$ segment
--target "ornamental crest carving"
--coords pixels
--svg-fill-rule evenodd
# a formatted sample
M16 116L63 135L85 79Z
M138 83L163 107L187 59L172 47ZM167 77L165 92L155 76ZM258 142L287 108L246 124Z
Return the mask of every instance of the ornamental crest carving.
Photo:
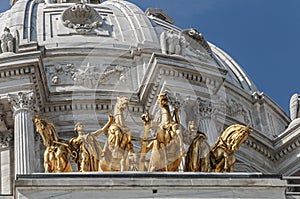
M103 20L99 13L93 8L87 5L82 3L78 3L66 9L62 14L61 18L64 26L68 28L76 29L75 30L76 32L81 33L85 33L90 32L94 29L101 27L103 23Z

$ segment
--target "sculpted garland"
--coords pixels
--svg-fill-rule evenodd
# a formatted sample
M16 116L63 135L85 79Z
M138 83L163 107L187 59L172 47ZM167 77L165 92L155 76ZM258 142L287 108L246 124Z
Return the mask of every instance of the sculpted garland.
M34 119L36 130L43 138L43 142L46 147L44 154L44 164L45 172L49 173L64 172L72 172L69 156L77 164L77 171L82 172L131 171L147 171L151 172L160 171L170 171L174 172L178 171L182 161L185 163L184 168L184 172L232 172L234 167L235 159L234 154L247 139L252 131L248 126L236 124L228 127L221 135L212 147L208 145L206 135L201 132L193 133L193 138L186 152L182 135L186 131L180 123L178 112L178 107L175 107L173 113L170 112L168 93L161 93L158 97L157 101L161 110L160 122L153 122L148 112L140 117L144 122L144 133L141 139L133 138L123 115L123 111L128 108L129 100L125 97L118 97L114 111L114 115L110 115L108 121L103 128L94 132L86 133L82 123L76 123L74 132L78 135L70 140L70 141L59 139L54 125L38 117ZM107 131L107 138L103 148L97 138L97 136ZM141 142L141 148L139 152L134 152L133 147L133 142ZM155 136L149 140L150 129L156 129ZM148 153L150 153L150 160L146 159Z

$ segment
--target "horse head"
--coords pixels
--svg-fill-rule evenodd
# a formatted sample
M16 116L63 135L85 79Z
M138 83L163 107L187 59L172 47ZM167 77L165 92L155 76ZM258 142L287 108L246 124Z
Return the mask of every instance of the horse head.
M238 124L237 124L230 126L222 133L221 138L226 144L227 145L227 149L233 152L236 152L243 143L248 139L249 135L253 132L250 128L250 124L249 124L246 126Z
M157 97L157 101L161 107L164 107L169 105L169 100L167 92L164 92L160 93Z
M118 96L117 101L115 106L115 110L123 111L127 109L128 108L129 100L127 97L123 96L119 97Z
M46 147L52 146L53 145L53 141L57 141L58 140L57 133L53 124L52 123L48 123L44 120L38 117L36 117L33 121L36 127L36 132L37 132L42 136L43 142Z

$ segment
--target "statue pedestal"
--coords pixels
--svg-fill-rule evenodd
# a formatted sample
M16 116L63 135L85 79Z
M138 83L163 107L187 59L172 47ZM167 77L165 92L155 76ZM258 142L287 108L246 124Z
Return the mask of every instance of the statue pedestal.
M267 198L274 199L274 195L278 199L285 198L285 191L287 186L287 182L277 175L267 175L256 173L246 174L248 173L233 173L227 174L213 173L148 173L140 172L136 173L126 172L121 173L71 173L49 174L39 174L17 175L15 187L16 198L28 199L49 198L71 198L75 199L90 198L112 198L116 199L133 198L199 198L219 198Z

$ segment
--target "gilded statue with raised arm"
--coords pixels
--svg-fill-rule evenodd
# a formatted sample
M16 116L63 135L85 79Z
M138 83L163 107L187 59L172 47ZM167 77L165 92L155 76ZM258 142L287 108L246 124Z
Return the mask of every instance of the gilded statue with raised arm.
M98 171L102 171L99 167L99 162L102 155L102 149L98 140L97 141L97 136L105 132L111 125L113 121L113 116L110 115L109 120L102 129L100 129L94 132L86 133L84 125L81 123L77 123L75 126L74 131L77 135L77 137L72 138L70 141L70 146L76 150L74 152L73 150L74 159L77 165L78 171L83 172Z

